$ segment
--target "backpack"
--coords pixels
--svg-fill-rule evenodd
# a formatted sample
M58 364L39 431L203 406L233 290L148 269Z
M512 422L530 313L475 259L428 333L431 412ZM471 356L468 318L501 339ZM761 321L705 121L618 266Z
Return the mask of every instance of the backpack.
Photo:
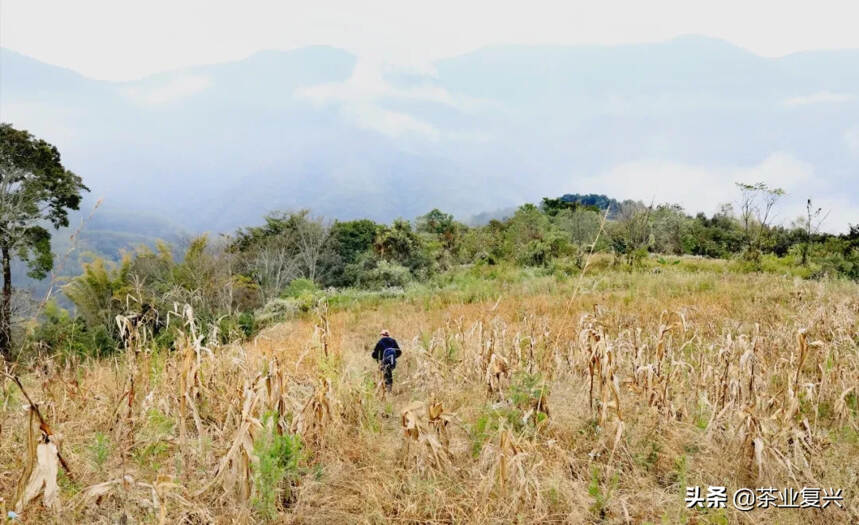
M382 366L392 369L396 368L396 356L397 348L395 347L384 348L382 359Z

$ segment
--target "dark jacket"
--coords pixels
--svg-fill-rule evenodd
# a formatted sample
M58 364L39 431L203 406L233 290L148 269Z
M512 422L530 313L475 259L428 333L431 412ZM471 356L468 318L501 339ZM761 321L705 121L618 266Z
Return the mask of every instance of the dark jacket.
M396 348L396 358L400 357L402 353L395 339L388 337L382 337L377 343L371 355L373 359L380 361L384 355L384 351L388 348Z

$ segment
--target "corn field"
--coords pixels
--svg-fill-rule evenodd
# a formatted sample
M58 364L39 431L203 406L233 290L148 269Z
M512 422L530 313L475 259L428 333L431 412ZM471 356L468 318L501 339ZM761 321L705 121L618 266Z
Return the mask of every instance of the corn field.
M181 343L171 350L154 350L146 333L126 336L127 346L109 360L43 359L26 370L6 368L0 388L0 511L16 513L24 523L599 523L859 523L859 285L838 281L809 282L776 276L680 271L661 274L600 272L577 280L535 279L497 285L497 296L484 300L451 293L419 298L399 297L369 305L335 308L321 302L315 312L275 325L250 341L208 347L217 338L200 331L191 308L178 304L169 322L183 324ZM741 487L831 487L845 490L842 503L825 508L686 508L686 487L726 486L729 494ZM404 350L394 374L394 392L386 395L370 351L380 328L388 328ZM135 326L118 317L119 329L134 332Z

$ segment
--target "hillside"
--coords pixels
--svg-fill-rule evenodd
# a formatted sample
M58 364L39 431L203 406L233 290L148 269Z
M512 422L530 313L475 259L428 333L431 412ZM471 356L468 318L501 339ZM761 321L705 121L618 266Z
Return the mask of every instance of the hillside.
M23 384L54 428L72 475L60 475L59 510L54 514L33 503L22 512L25 522L224 522L349 523L410 522L697 523L822 524L855 522L859 517L855 493L859 424L855 387L859 371L859 286L848 281L804 281L776 275L729 273L725 262L686 258L668 260L657 272L614 271L605 258L596 258L588 275L571 278L506 267L463 268L429 284L410 287L402 294L342 292L269 328L253 340L220 346L194 344L193 312L184 310L185 334L173 351L153 350L141 339L114 360L52 360L24 374ZM753 510L686 508L686 487L727 486L729 496L740 487L842 487L844 509L832 502L825 510L765 508ZM0 494L12 495L26 453L27 409L18 387L3 378L0 402ZM369 350L381 328L388 328L403 347L392 396L381 393Z
M70 214L70 226L53 232L52 249L55 260L53 279L34 280L27 276L27 268L19 261L13 261L12 274L15 287L23 291L25 295L33 300L41 300L51 288L53 296L65 307L72 306L59 291L59 287L71 278L81 274L84 264L96 258L117 262L127 253L133 253L140 247L154 248L160 241L169 244L175 249L181 249L191 237L189 233L169 220L143 212L119 209L110 205L97 207L88 199L80 211Z

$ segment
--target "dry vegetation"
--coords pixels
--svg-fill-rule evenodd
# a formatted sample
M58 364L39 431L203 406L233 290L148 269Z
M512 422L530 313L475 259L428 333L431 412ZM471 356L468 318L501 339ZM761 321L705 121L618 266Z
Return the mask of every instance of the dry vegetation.
M7 509L14 508L27 464L49 468L56 443L72 475L60 466L58 494L44 501L41 494L20 511L26 522L95 523L221 523L275 521L303 523L548 523L855 523L859 518L859 408L859 286L845 282L809 282L771 275L746 275L677 269L660 273L597 272L581 280L538 277L494 284L497 295L485 300L452 290L337 308L326 308L268 329L254 341L206 349L189 310L177 311L170 321L185 323L185 342L172 352L149 352L145 333L131 339L127 350L110 360L62 363L47 358L20 376L48 425L41 428L18 387L7 377L0 392L0 494ZM753 511L685 509L683 498L686 485L741 487L834 487L845 489L844 509L760 509ZM382 394L368 348L380 327L388 327L404 348L391 396Z

